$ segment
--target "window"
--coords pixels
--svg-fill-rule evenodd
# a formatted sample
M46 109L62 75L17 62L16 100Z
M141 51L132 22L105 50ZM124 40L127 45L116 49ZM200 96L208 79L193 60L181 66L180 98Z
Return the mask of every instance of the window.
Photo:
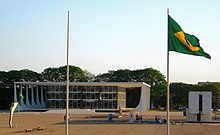
M113 91L113 87L111 86L109 86L109 92L112 92Z
M113 95L112 99L116 99L116 93L113 93Z
M73 101L73 108L77 108L77 101Z
M73 89L73 91L78 91L78 87L76 86L74 86Z
M70 108L73 108L73 100L70 100L69 103Z
M113 94L110 93L109 95L109 99L113 99Z
M104 99L108 99L108 97L109 99L108 94L104 94Z
M77 93L73 93L73 99L77 99Z
M109 101L109 108L112 109L113 107L113 101Z
M104 86L104 92L108 92L108 86Z
M60 100L56 101L55 100L56 108L60 108L59 103L59 101Z
M95 92L95 87L93 85L91 88L91 92Z
M116 92L117 90L117 86L113 86L113 92Z

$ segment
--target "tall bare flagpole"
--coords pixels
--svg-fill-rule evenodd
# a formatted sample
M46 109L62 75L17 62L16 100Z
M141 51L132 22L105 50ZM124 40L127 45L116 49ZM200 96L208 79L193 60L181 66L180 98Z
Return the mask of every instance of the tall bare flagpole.
M69 44L70 40L69 35L70 31L69 30L70 26L69 28L70 22L69 16L69 12L68 10L68 15L67 30L67 69L66 76L67 76L66 80L67 78L66 83L66 113L65 117L66 121L66 135L68 135L68 127L69 113L69 46L70 46Z
M168 48L169 42L169 38L168 25L169 21L168 23L169 8L167 10L167 135L170 135L170 114L169 110L170 106L169 97L170 93L169 82L169 46Z

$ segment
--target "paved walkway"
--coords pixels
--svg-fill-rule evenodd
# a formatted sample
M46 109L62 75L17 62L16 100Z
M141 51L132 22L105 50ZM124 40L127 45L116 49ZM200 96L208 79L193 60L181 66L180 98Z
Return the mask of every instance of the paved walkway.
M34 113L15 113L14 116L13 123L16 127L11 129L8 125L8 121L9 115L8 113L0 113L0 135L9 135L13 134L18 135L61 135L65 134L65 123L63 119L63 114L56 114ZM69 131L69 135L166 135L166 124L106 124L81 124L71 123L71 121L82 120L90 120L94 118L86 118L86 115L81 115L72 114L70 117ZM216 123L199 123L195 124L191 123L182 124L178 123L176 124L171 124L171 135L218 135L220 132L220 124ZM33 132L25 132L25 129L34 129ZM45 130L34 130L41 126Z
M76 127L71 126L71 128L75 129L79 129L77 130L71 130L70 134L74 134L92 135L90 134L97 135L165 135L166 133L166 126L164 125L143 124L142 125L135 124L133 125L75 125ZM185 125L171 125L171 135L218 135L220 132L220 125L205 125L197 124L195 125L189 124Z

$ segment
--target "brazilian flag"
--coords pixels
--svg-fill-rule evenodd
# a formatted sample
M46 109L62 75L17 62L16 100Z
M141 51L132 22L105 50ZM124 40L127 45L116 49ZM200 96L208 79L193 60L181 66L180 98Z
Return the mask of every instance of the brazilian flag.
M202 48L199 43L199 39L196 36L185 33L176 21L168 15L168 50L171 51L175 51L180 53L192 55L199 56L203 56L209 59L211 59L211 57L208 53L204 52Z

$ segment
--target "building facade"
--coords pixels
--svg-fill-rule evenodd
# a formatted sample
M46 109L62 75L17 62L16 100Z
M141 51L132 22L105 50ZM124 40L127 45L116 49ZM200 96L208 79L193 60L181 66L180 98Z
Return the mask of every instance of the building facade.
M70 83L69 92L69 109L83 109L106 110L117 110L120 108L125 109L132 108L138 111L145 111L149 109L150 103L150 87L148 84L142 83L118 82L76 82ZM49 109L64 109L66 104L66 83L62 82L14 82L14 101L19 101L20 103L19 110L26 110ZM136 102L132 100L136 100Z

